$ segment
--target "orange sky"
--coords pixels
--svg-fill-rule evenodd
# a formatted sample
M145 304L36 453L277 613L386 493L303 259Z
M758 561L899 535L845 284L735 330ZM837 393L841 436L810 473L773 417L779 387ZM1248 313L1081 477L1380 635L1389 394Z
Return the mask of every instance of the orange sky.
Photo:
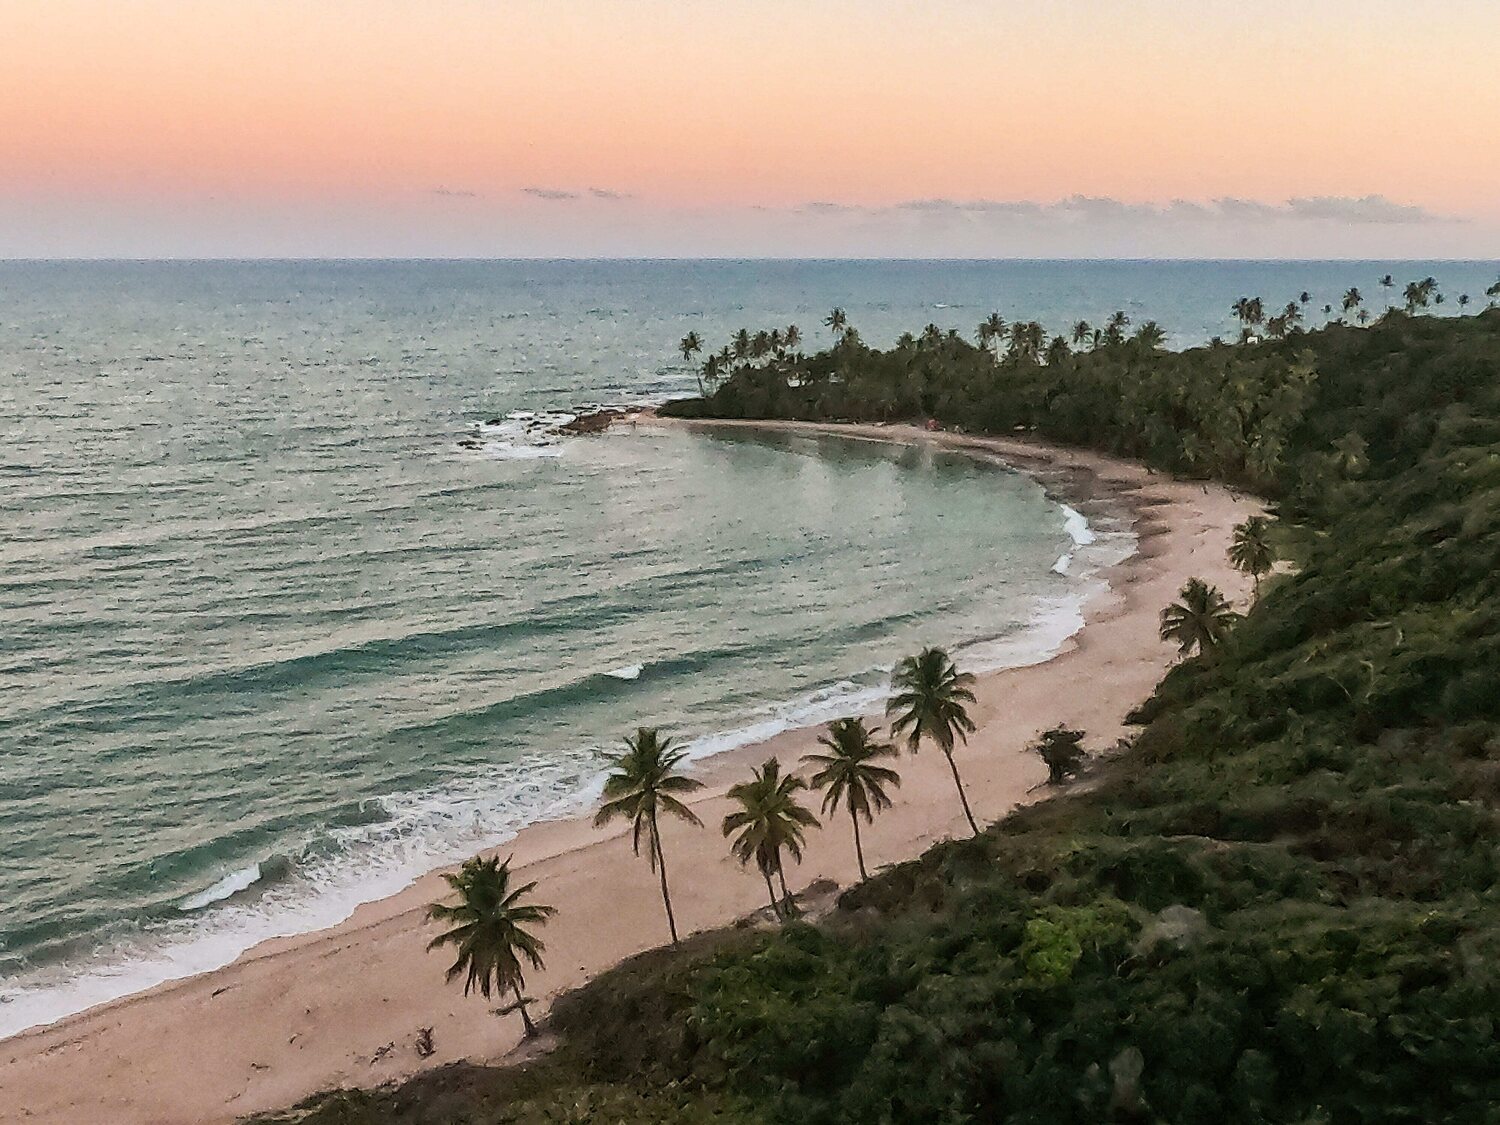
M129 210L211 198L259 212L342 205L400 208L441 188L514 203L523 188L627 193L659 209L792 208L814 200L881 206L921 198L1051 201L1078 193L1140 201L1378 195L1500 228L1500 2L1468 0L1432 4L1117 0L902 2L666 0L5 0L0 7L0 201L42 203L49 217L66 213L62 201Z

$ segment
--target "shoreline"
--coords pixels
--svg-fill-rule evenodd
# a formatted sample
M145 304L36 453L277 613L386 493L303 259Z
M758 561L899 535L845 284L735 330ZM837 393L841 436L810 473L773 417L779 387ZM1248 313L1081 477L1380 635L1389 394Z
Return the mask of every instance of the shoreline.
M426 954L422 909L444 892L438 872L430 872L393 896L365 904L333 928L264 942L221 969L168 982L0 1041L0 1110L34 1121L212 1122L285 1106L330 1085L376 1085L458 1059L493 1061L513 1048L520 1030L441 980L446 961ZM1195 573L1239 599L1248 587L1223 558L1232 527L1259 506L1218 486L1178 482L1115 458L1015 439L980 438L908 427L772 422L691 422L657 419L651 423L705 432L738 430L839 436L961 451L1029 474L1059 501L1116 505L1137 536L1135 553L1096 574L1107 587L1083 605L1084 626L1041 663L980 674L974 715L980 728L959 756L978 816L989 822L1030 799L1045 769L1021 750L1041 730L1061 722L1086 730L1090 750L1113 747L1127 712L1148 695L1171 661L1171 649L1156 638L1156 614ZM595 831L586 813L528 826L501 848L560 912L546 931L549 967L529 987L543 1001L629 956L666 941L660 901L646 865L631 854L623 828ZM731 858L717 831L726 785L771 754L790 764L812 747L819 728L798 728L693 763L705 787L691 802L707 827L664 826L665 845L673 854L674 896L684 933L723 926L759 908L763 887ZM902 757L899 801L865 833L872 867L911 858L940 838L966 832L940 754ZM836 827L811 839L805 864L788 874L795 889L824 877L848 886L855 869L850 843ZM413 1045L418 1029L431 1026L436 1049L431 1059L419 1060ZM80 1095L76 1067L87 1057L94 1096ZM1087 682L1087 695L1064 688Z

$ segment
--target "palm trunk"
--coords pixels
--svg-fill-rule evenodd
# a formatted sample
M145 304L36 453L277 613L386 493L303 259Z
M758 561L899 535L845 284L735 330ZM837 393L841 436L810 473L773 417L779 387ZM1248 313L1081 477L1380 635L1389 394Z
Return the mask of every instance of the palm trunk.
M781 889L786 916L791 916L795 910L791 894L787 886L780 855L778 852L776 868L778 879Z
M522 1018L524 1038L529 1039L534 1038L537 1033L537 1029L530 1016L521 990L520 983L518 982L513 986L518 1010Z
M949 765L961 802L963 810L973 834L977 837L980 833L980 829L970 808L957 766L950 749L944 748L944 753Z
M651 823L652 845L660 879L661 890L673 946L678 946L679 940L669 890L666 866L655 815L653 813Z
M854 809L851 804L850 811L856 854L861 880L863 881L868 879L862 848L858 818Z
M770 876L769 869L762 867L762 873L767 887L769 900L773 910L773 913L779 920L782 916L782 912L781 905L776 895Z

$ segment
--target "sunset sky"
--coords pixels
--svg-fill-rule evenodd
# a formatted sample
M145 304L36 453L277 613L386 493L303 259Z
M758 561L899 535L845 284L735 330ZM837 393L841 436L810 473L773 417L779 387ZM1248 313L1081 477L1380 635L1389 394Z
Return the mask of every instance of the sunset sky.
M1490 0L1229 3L1218 0L862 0L5 0L0 6L0 256L1217 256L1500 257L1500 3Z

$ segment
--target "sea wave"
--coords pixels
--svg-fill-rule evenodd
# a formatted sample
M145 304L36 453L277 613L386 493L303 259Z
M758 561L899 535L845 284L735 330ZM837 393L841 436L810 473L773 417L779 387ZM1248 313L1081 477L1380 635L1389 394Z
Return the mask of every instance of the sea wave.
M505 843L527 825L579 813L597 800L603 786L602 747L578 746L565 755L531 756L481 769L427 789L375 799L359 822L324 829L293 859L281 857L234 869L178 903L181 918L123 929L88 956L28 969L6 981L4 1003L0 1003L0 1038L163 983L223 967L260 942L324 929L346 920L359 905L393 895L427 872ZM1097 571L1129 554L1135 541L1127 530L1094 529L1080 514L1065 508L1074 568L1057 594L1037 604L1028 620L997 635L973 637L953 650L956 660L977 673L1049 660L1082 626L1085 602L1103 585ZM871 668L787 700L767 705L718 730L693 737L684 744L690 760L699 760L845 715L875 713L887 691L889 668ZM645 668L631 663L599 674L620 681L634 680Z

